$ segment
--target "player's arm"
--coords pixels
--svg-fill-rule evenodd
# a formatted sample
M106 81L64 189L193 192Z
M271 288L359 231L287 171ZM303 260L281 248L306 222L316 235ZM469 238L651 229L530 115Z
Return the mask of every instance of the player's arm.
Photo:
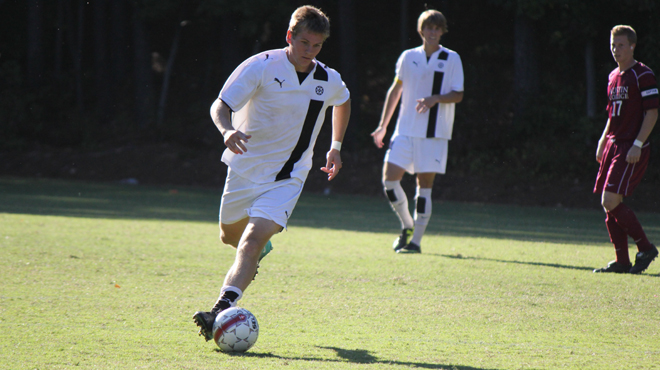
M343 142L345 133L349 122L351 111L351 101L349 98L346 102L338 106L333 107L332 124L332 140L341 143ZM320 169L328 174L328 182L334 178L335 178L342 166L340 150L332 147L326 154L327 161L326 166Z
M608 119L608 120L602 134L600 139L599 140L596 155L596 159L599 164L602 160L604 149L607 142L607 135L609 131L610 127L610 119Z
M416 111L419 113L423 113L427 111L435 105L441 103L447 104L452 103L460 103L463 99L464 92L460 91L452 91L446 94L441 94L433 95L421 99L417 99Z
M646 110L643 122L637 137L636 140L642 143L646 142L648 137L652 131L657 121L658 115L658 109ZM639 161L641 154L641 147L639 146L633 145L628 152L626 158L627 163L636 163Z
M247 149L243 142L247 142L251 135L247 135L237 130L232 126L231 117L232 112L228 105L220 99L216 99L214 103L212 104L210 112L214 123L222 135L224 139L225 144L229 150L236 154L242 154L247 151Z
M371 133L375 144L378 148L382 148L384 144L383 141L387 131L387 127L390 121L402 94L403 84L397 77L387 92L385 101L379 124L376 130Z

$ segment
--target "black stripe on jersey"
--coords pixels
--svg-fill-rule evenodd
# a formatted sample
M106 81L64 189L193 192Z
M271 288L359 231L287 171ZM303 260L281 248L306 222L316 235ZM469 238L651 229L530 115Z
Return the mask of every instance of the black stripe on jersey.
M449 55L450 54L445 51L441 51L443 52L439 53L438 58L440 60L448 60Z
M314 100L310 100L308 110L303 125L299 139L289 158L283 166L281 170L276 176L275 181L291 178L291 173L294 167L295 163L299 161L303 154L309 147L314 128L324 103L323 101ZM326 79L327 77L327 71L326 73Z
M642 97L642 101L643 100L658 98L659 95L657 87L650 87L648 88L639 90Z
M431 138L435 137L436 126L437 122L438 104L435 104L429 111L429 115L427 129L426 137ZM442 84L445 73L436 71L433 78L433 82L431 95L440 94Z
M315 72L313 77L315 80L324 81L328 81L328 73L321 65L317 63L316 71Z

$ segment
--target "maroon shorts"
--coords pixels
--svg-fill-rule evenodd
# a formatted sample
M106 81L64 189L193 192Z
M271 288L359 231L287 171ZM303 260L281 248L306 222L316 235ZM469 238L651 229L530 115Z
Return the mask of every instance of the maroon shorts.
M594 193L600 193L607 191L629 197L640 182L648 166L650 154L650 144L646 143L642 148L640 159L637 163L631 164L625 161L627 154L632 145L632 142L622 142L618 143L612 140L608 140L605 147L594 189Z

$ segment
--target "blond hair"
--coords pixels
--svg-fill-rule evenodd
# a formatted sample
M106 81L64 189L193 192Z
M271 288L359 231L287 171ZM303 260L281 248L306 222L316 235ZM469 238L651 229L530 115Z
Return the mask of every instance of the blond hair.
M320 34L324 36L324 40L328 38L330 34L330 22L328 17L319 9L313 6L306 5L298 8L293 12L289 25L289 29L292 33L293 37L297 36L301 31L306 30L310 32Z
M444 33L448 32L446 19L442 13L438 11L433 9L429 9L421 13L418 19L417 25L417 29L420 34L424 28L433 25L439 27Z
M631 26L625 25L618 25L614 27L613 27L611 31L611 36L626 36L628 40L631 45L637 43L637 36L635 31Z

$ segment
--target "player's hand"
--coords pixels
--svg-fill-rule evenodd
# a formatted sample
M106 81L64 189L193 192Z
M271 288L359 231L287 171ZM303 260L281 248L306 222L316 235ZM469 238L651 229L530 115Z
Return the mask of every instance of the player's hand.
M385 136L387 131L385 127L381 127L379 126L376 130L371 133L371 135L373 138L374 143L378 148L382 148L384 145L383 140Z
M641 156L641 148L638 147L633 145L629 150L626 157L626 162L632 164L634 164L638 162Z
M252 135L247 135L237 130L227 130L223 135L225 142L226 147L231 151L236 154L242 154L248 151L244 144L248 142Z
M417 99L416 111L419 113L424 113L426 112L436 104L438 103L438 99L433 96L429 96L421 99Z
M321 168L322 171L328 174L328 181L330 181L336 177L338 173L342 166L341 156L339 150L332 149L326 154L327 161L326 166Z

